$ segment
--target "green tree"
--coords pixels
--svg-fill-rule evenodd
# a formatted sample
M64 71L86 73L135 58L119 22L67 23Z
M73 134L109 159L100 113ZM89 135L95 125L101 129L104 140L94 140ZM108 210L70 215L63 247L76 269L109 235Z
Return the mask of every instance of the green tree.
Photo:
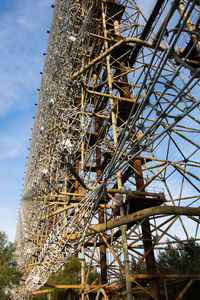
M157 261L158 263L158 272L165 274L200 274L200 245L193 240L191 240L186 243L177 243L173 249L162 251L159 253ZM184 295L182 299L186 300L195 299L200 299L200 284L199 280L194 280L191 286ZM167 287L169 299L175 299L182 289L186 285L187 281L184 281L176 283L168 283Z
M61 270L56 274L50 277L48 281L47 286L43 287L43 289L47 289L49 283L49 288L51 289L50 285L56 285L56 284L60 285L71 284L80 284L81 282L81 264L79 259L77 256L73 256ZM51 294L53 300L63 300L61 299L70 300L74 300L79 299L79 290L73 289L58 289L54 288L54 290ZM91 284L100 284L100 275L96 270L92 270L89 274L88 279L88 283ZM41 300L46 300L47 298L47 294L40 294L34 296L34 299ZM89 297L91 300L95 299L96 295L94 294L90 294ZM86 264L86 272L87 274L87 269L88 267Z
M21 275L20 274L16 269L16 264L14 260L14 254L15 248L13 243L9 242L7 237L5 233L1 231L0 232L0 299L10 299L9 291L12 287L14 284L18 284L20 280Z
M54 285L58 284L62 285L67 284L80 284L81 277L80 279L81 266L80 262L77 256L73 256L65 266L58 273L54 275L49 278L48 283ZM74 300L79 299L78 292L77 290L73 289L56 289L56 287L52 293L51 292L52 298L52 299L57 300L63 300L61 299L70 300ZM47 294L42 294L44 295L38 295L34 296L34 299L42 300L43 299L47 299Z

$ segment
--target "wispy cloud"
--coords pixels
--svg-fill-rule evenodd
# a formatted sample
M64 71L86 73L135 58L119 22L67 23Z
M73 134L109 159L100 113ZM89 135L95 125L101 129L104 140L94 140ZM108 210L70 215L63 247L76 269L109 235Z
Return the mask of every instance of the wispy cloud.
M20 143L19 141L13 138L6 136L0 136L0 146L1 144L0 151L0 160L3 160L17 157L18 156L23 156L25 151L24 152L24 147Z
M39 80L38 75L42 68L44 57L43 59L42 52L46 50L47 38L46 29L50 28L48 26L51 17L48 10L43 8L51 7L48 0L32 1L19 1L15 1L16 3L15 7L8 12L0 13L0 54L1 58L0 75L0 116L4 115L15 105L27 105L28 97L24 97L25 93L27 94L39 85ZM43 35L41 35L41 22L47 26L43 28Z

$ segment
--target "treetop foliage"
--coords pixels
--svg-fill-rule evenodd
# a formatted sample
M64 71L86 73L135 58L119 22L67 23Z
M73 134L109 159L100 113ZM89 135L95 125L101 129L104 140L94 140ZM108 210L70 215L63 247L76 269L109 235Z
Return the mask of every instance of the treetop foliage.
M16 264L14 259L14 255L15 247L13 243L9 242L7 236L4 232L0 231L0 299L10 299L10 295L9 291L12 287L15 284L19 283L21 275L17 270L16 268Z
M164 273L177 274L175 273L190 274L195 274L200 272L200 245L196 242L194 240L190 240L185 243L181 243L179 242L173 247L169 250L165 250L160 252L157 260L159 264L158 267L159 272Z
M200 244L194 241L195 240L191 240L184 243L178 242L177 244L173 245L169 243L169 249L160 252L157 259L158 267L158 272L164 274L200 274ZM168 299L176 299L176 298L186 285L188 283L188 279L180 281L172 281L167 282ZM200 281L194 278L190 287L185 293L181 299L183 300L200 299Z

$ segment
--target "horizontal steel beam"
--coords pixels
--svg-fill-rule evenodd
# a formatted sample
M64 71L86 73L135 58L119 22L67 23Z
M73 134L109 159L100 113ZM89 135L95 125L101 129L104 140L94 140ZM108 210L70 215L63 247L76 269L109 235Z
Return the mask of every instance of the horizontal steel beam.
M147 208L127 215L122 217L117 218L113 220L110 220L104 223L95 225L91 227L87 230L86 237L88 238L93 235L97 233L103 232L117 227L131 223L134 224L148 217L159 215L175 215L196 216L200 216L200 208L183 207L165 206L155 206L153 207ZM81 234L77 233L74 233L76 234L70 234L63 237L61 243L63 243L63 240L66 239L70 238L70 240L75 240L79 238Z
M51 289L46 289L44 290L40 290L31 292L32 295L42 294L49 293L53 292L55 290Z
M123 284L116 284L108 283L100 285L90 284L92 285L72 284L56 284L46 283L45 286L53 288L62 289L86 289L91 292L91 290L100 289L98 288L113 289L117 289L124 286Z
M116 219L108 221L108 222L96 225L88 229L88 235L92 235L93 234L98 233L117 227L130 223L135 223L144 219L148 217L159 215L185 215L200 216L200 208L183 207L165 206L155 206L157 207L152 207L144 209Z
M200 274L133 274L132 276L132 280L135 281L137 279L146 279L144 280L153 279L166 279L170 280L183 279L192 279L190 278L196 279L200 279Z

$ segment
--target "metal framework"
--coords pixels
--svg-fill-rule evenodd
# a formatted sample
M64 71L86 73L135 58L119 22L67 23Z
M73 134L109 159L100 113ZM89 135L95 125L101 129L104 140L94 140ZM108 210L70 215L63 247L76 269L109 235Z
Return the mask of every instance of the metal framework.
M128 300L140 298L142 294L152 299L159 300L161 292L165 294L167 300L166 282L170 280L185 279L188 283L177 299L180 299L192 283L192 278L200 278L200 274L157 274L156 259L158 251L165 249L173 249L177 241L185 242L192 239L199 241L200 194L199 177L199 149L200 111L199 85L200 67L199 1L172 1L158 0L153 2L152 10L147 20L140 9L140 1L128 0L83 0L56 0L54 7L54 15L51 29L29 153L16 237L17 245L16 254L19 268L23 271L24 275L20 285L14 293L14 299L26 299L32 294L40 293L39 289L46 283L50 275L56 273L72 255L77 254L81 259L81 283L78 287L81 299L89 299L92 292L97 298L109 299L113 294L125 293ZM94 283L89 282L89 274L96 271L100 274ZM66 285L59 288L70 288Z

